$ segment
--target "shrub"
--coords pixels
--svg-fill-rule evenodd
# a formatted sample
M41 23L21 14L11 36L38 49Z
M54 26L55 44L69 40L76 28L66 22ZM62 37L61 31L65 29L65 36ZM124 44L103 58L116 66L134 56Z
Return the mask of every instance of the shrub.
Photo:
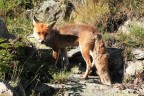
M15 44L12 44L10 42L3 42L7 40L0 38L0 41L1 43L0 43L0 61L2 61L0 62L0 75L5 78L1 78L1 79L8 79L8 78L6 78L4 76L9 75L9 76L12 75L13 71L18 71L18 70L15 70L16 67L18 67L19 61L17 60L17 54L20 54L23 55L23 50L20 51L17 51L19 47L23 46L22 43L19 42L16 42ZM2 76L3 74L4 76ZM14 77L14 78L16 78Z

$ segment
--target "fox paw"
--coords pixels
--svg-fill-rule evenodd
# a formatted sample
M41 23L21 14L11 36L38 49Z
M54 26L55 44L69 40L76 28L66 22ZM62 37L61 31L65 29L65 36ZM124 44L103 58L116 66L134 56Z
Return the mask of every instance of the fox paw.
M110 78L108 77L105 77L101 78L101 80L102 84L110 86L112 85L111 82Z
M85 80L88 79L88 76L84 75L81 77Z

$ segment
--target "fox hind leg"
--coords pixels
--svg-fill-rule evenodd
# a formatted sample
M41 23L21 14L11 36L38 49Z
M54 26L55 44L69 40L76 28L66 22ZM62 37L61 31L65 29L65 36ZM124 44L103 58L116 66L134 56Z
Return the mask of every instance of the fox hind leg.
M91 69L91 60L89 52L90 52L90 48L87 46L82 47L84 46L80 46L81 53L87 65L86 67L86 71L83 77L85 79L87 79Z
M92 49L90 52L90 56L93 58L94 58L94 55ZM92 59L92 67L96 66L95 65L94 59L93 61Z
M94 56L93 61L94 59L95 66L97 70L97 74L98 74L100 78L102 83L106 85L111 85L111 80L109 75L108 64L108 60L109 56L106 50L104 43L102 39L102 36L98 34L95 41L94 51L93 49L94 53Z
M97 69L97 74L98 74L100 78L102 83L106 85L111 85L111 82L109 74L108 65L108 55L106 54L97 54L97 56L95 58L95 66Z

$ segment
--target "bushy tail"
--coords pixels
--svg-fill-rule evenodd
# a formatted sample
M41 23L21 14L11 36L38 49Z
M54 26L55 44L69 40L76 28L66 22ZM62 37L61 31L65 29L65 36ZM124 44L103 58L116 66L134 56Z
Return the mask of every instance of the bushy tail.
M102 37L99 33L98 35L97 33L94 47L93 53L94 51L93 61L95 62L93 62L97 70L97 74L98 74L100 78L102 83L107 85L111 85L111 82L109 74L108 65L108 60L109 56L106 50L104 43L102 39Z

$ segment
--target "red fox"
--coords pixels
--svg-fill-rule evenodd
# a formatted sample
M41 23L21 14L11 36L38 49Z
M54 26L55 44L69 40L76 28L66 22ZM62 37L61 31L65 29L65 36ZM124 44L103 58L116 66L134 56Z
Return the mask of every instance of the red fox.
M52 26L45 23L40 22L36 17L34 17L33 22L34 27L33 30L33 34L36 39L41 43L45 43L45 44L53 49L53 56L57 62L59 55L60 51L67 65L69 62L66 51L66 47L71 46L79 46L80 48L81 53L87 65L86 71L83 77L85 79L87 79L93 63L97 69L97 72L99 76L102 83L107 85L111 85L111 82L109 74L108 65L108 60L109 56L106 50L104 43L100 34L96 29L91 26L87 25L77 25L79 24L71 25L66 25L59 28L53 27ZM93 58L93 62L91 64L90 53Z

